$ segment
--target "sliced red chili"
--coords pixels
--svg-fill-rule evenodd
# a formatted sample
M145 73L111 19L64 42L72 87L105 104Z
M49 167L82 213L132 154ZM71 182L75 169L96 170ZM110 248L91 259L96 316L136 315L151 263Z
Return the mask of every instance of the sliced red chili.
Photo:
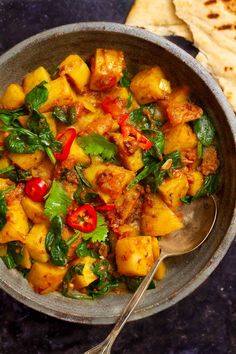
M124 114L124 109L117 98L114 98L109 96L105 96L101 102L100 105L104 112L106 113L110 113L113 117L114 118L116 118L123 114Z
M114 209L115 207L115 205L113 204L106 204L108 205L97 206L94 208L98 211L110 211Z
M128 136L134 136L138 144L141 148L145 150L149 150L152 147L153 143L144 135L138 130L133 127L134 126L128 125L122 125L121 128L121 132L123 136L127 137Z
M91 232L96 229L97 223L97 214L95 208L90 204L85 204L82 206L77 208L72 211L71 211L66 220L67 224L72 228L80 230L82 232L87 233Z
M119 119L118 120L118 124L121 126L126 125L128 123L129 119L129 114L128 113L120 115Z
M36 202L41 202L44 200L44 196L47 194L48 190L48 188L46 182L42 179L38 177L34 177L26 182L25 188L25 192L27 196L31 199Z
M53 154L57 160L63 161L66 160L70 152L70 149L73 142L76 136L76 132L75 128L71 127L62 132L57 136L57 140L61 142L62 142L62 148L61 152Z

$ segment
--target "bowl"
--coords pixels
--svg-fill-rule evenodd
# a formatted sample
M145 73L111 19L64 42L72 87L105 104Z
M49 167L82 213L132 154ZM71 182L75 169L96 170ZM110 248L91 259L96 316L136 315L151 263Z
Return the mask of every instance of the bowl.
M137 307L130 320L136 320L153 314L170 307L189 294L207 279L225 255L234 238L236 217L235 209L236 189L236 175L235 171L236 161L236 121L235 116L221 90L217 84L204 68L199 64L188 54L168 40L140 29L112 23L100 23L96 22L67 25L44 32L30 38L17 45L2 56L0 62L1 90L10 82L20 82L24 75L38 66L42 65L48 68L53 64L60 62L64 57L73 52L79 53L83 58L88 59L97 47L108 48L118 48L124 51L128 68L134 72L146 65L160 65L166 72L170 80L190 86L195 96L199 98L208 109L214 122L215 127L218 133L218 140L224 162L222 176L222 187L218 196L219 212L215 226L208 240L196 251L187 255L170 259L167 265L168 272L164 280L158 282L156 289L147 291L142 302ZM15 270L7 270L4 264L0 261L0 287L17 300L34 309L52 316L69 321L90 324L107 324L115 322L131 294L113 295L111 294L97 300L75 300L64 297L58 293L53 293L46 295L39 295L33 292L24 278Z

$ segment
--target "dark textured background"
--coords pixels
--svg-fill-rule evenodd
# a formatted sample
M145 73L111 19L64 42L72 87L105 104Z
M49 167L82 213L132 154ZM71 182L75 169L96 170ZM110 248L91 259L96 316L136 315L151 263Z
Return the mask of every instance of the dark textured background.
M132 354L236 354L236 240L220 265L207 281L190 296L171 308L161 313L148 318L127 324L114 346L113 353ZM12 354L16 352L20 354L44 354L48 353L59 354L80 354L102 340L110 332L111 326L90 326L68 323L43 315L28 308L12 299L0 290L0 353ZM0 54L20 41L34 34L53 27L65 24L84 21L110 21L123 23L133 1L129 0L18 0L18 1L0 0Z

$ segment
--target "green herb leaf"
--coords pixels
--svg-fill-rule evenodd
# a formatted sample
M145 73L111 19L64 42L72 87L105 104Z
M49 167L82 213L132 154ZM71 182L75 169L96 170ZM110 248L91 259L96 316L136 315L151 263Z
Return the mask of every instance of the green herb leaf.
M129 109L130 108L134 97L132 93L130 92L128 97L127 104L127 108Z
M201 142L199 141L198 140L197 150L198 158L201 159L202 159L203 155L203 146Z
M10 152L22 154L27 153L25 154L32 153L33 153L38 150L43 150L43 147L37 135L26 129L22 128L9 127L3 126L5 127L0 128L0 130L6 131L10 131L12 132L5 140L5 148Z
M189 205L190 205L193 200L193 197L189 195L184 196L186 197L180 198L180 202L181 201L186 204Z
M152 163L145 165L142 171L131 181L127 187L128 190L135 186L138 183L142 180L146 178L148 176L155 170L156 166L156 162L152 162Z
M87 179L83 176L82 170L82 166L80 164L76 164L74 167L75 170L81 182L84 186L89 188L92 189L93 189L93 187Z
M8 178L13 181L16 182L22 182L27 180L31 175L32 174L28 171L23 170L19 168L13 166L9 166L3 169L0 169L0 176L4 178Z
M89 239L93 242L97 242L95 241L101 242L105 241L108 235L108 231L109 231L104 218L101 214L97 213L97 226L95 230L89 233L84 233L83 235L83 239L85 240L89 240Z
M129 114L131 124L133 124L133 125L141 130L148 129L151 127L151 123L149 119L144 115L143 114L143 107L141 107L139 108L134 110Z
M59 73L59 65L57 64L52 64L48 70L49 73L51 77L52 80L53 78L53 80L57 78Z
M50 255L50 261L54 264L58 266L63 266L67 264L67 260L68 246L66 243L66 241L62 239L62 231L63 225L61 217L55 215L51 221L50 226L45 242L45 247L47 251Z
M23 256L23 246L17 241L11 241L13 242L8 242L7 247L7 255L1 257L8 269L16 268L21 263Z
M181 155L180 151L176 150L177 151L174 151L165 155L164 158L164 162L168 160L168 159L172 159L172 167L175 169L180 169L182 166Z
M100 155L103 159L108 161L113 160L117 152L117 148L116 145L110 142L102 136L97 134L93 134L93 135L84 136L77 139L79 145L84 149L86 153L93 156L97 156Z
M80 258L82 258L88 256L95 258L99 258L99 256L94 250L90 249L87 247L87 243L86 241L82 241L78 246L76 250L76 255Z
M1 110L0 108L0 121L1 121L6 125L12 125L16 124L16 125L20 126L20 124L18 120L19 116L22 116L27 114L28 112L25 106L21 106L20 108L13 110Z
M215 193L217 191L219 183L219 174L215 174L211 175L205 176L203 185L200 190L194 197L194 199L197 199L204 196L208 196Z
M94 298L100 297L101 296L107 293L113 289L118 286L118 281L112 278L109 261L105 259L104 260L98 261L94 263L91 267L91 268L95 275L99 276L99 280L92 283L88 288L89 295L90 295Z
M164 135L160 130L144 129L143 132L153 144L153 146L147 151L146 152L146 156L149 155L150 155L156 158L161 158L164 151L164 143L165 145Z
M71 201L67 194L63 188L61 183L57 181L54 180L51 188L49 192L48 197L45 204L45 214L51 219L55 216L61 216L61 217L65 216L68 212L68 208L71 204Z
M70 107L66 110L62 109L61 107L55 106L53 109L52 116L59 121L67 125L71 125L75 122L76 118L76 109L74 106Z
M215 129L209 117L205 114L199 119L193 122L194 130L194 131L202 145L207 146L211 145L214 139L215 133Z
M122 87L124 87L129 88L131 82L129 77L130 77L129 73L127 69L126 68L123 72L123 75L119 82Z
M38 110L38 109L41 105L47 101L48 97L48 89L44 86L46 82L47 81L42 81L41 83L36 86L26 95L25 99L25 103L29 111Z
M145 277L138 276L140 277L123 277L126 279L124 279L127 286L128 290L134 293L138 288L142 282L144 278ZM155 284L152 280L147 290L154 289L155 289Z
M6 217L7 211L7 207L4 193L0 192L0 230L2 230L5 225L7 221Z
M62 285L62 294L66 297L69 291L69 286L73 279L74 279L75 275L83 275L83 271L84 265L83 263L79 263L79 264L74 265L69 268L63 280Z

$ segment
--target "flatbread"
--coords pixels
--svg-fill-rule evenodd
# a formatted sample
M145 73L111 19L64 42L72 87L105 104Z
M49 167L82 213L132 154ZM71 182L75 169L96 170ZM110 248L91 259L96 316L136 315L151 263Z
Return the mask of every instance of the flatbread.
M126 20L126 24L128 25L141 27L162 36L172 35L176 35L181 36L189 40L192 40L192 36L186 24L176 16L174 6L171 0L136 0L133 6L130 11L128 16Z
M236 11L236 0L173 0L176 10L177 16L183 20L189 27L193 36L194 44L200 51L197 58L203 65L207 67L219 82L226 96L236 112Z

